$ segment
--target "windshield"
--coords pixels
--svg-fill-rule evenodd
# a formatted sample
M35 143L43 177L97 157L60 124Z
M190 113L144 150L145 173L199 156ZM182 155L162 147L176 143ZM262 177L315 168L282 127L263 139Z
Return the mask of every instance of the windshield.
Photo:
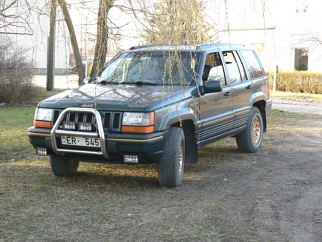
M98 82L126 84L130 83L158 85L190 85L191 81L196 77L196 71L197 55L199 54L188 52L176 52L154 51L139 51L137 52L126 52L122 53L115 59L107 65L98 78Z

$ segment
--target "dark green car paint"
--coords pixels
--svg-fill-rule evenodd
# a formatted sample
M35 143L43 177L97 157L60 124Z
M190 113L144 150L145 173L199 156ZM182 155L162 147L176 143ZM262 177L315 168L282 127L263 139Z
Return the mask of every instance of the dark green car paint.
M272 101L269 96L268 81L266 76L251 79L247 71L247 81L232 85L228 82L226 86L222 86L219 80L209 80L203 83L202 78L207 54L218 51L223 59L223 51L229 51L233 50L241 56L240 49L246 49L242 46L218 44L219 45L204 45L196 46L195 51L199 56L196 65L197 79L189 81L187 85L163 85L159 86L128 84L101 84L93 83L82 86L75 90L69 90L47 99L39 103L38 108L48 108L58 110L63 110L70 107L76 107L80 108L89 107L94 108L100 112L137 112L154 112L155 117L154 132L150 134L133 134L118 132L105 132L106 151L114 158L110 160L96 156L75 154L71 153L65 154L66 157L87 161L114 162L116 158L128 154L140 156L140 162L145 163L149 162L154 163L158 162L161 156L169 127L175 126L184 128L185 137L193 138L196 143L197 147L201 147L222 138L235 135L245 130L252 107L255 106L259 108L263 116L266 132L266 117L270 112ZM34 147L46 147L49 154L53 154L52 143L50 139L50 130L33 127L29 127L28 134L30 142ZM140 51L148 51L152 52L159 49L155 47L140 48ZM226 79L229 75L227 66L223 63L223 68ZM248 69L242 56L241 61L245 69ZM134 49L127 52L139 51ZM60 137L55 137L59 141Z

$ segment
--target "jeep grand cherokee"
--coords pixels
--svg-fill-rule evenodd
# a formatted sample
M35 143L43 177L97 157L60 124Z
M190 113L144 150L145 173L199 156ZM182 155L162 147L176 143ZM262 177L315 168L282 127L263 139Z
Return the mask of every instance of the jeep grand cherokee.
M182 183L185 163L196 163L198 159L197 149L225 137L235 137L239 150L243 152L255 152L260 148L267 125L266 118L270 111L272 103L267 76L256 53L242 45L222 44L211 44L209 45L181 45L139 46L119 53L107 64L96 78L86 79L86 84L74 90L69 90L49 98L39 103L35 113L34 125L28 129L29 140L39 155L49 155L52 170L55 176L70 176L76 173L80 161L94 162L138 164L143 163L158 163L158 180L162 186L175 187Z

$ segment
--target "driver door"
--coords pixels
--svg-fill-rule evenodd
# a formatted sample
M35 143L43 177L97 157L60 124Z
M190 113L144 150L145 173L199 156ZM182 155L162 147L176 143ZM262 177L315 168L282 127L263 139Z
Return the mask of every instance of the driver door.
M208 82L212 80L216 80L220 79L222 84L222 92L211 93L207 93L200 97L200 119L201 131L199 134L199 140L201 145L205 145L221 137L226 135L233 127L234 119L234 114L232 104L232 92L231 87L227 85L226 78L223 66L221 57L219 52L215 52L213 53L209 53L206 58L205 68L204 69L203 82Z

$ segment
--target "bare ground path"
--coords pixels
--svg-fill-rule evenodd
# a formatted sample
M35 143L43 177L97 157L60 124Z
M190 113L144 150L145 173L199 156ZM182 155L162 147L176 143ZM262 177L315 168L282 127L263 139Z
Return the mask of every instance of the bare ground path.
M321 114L322 116L322 103L315 102L295 101L290 100L274 99L273 106L273 108L291 112L310 113Z

